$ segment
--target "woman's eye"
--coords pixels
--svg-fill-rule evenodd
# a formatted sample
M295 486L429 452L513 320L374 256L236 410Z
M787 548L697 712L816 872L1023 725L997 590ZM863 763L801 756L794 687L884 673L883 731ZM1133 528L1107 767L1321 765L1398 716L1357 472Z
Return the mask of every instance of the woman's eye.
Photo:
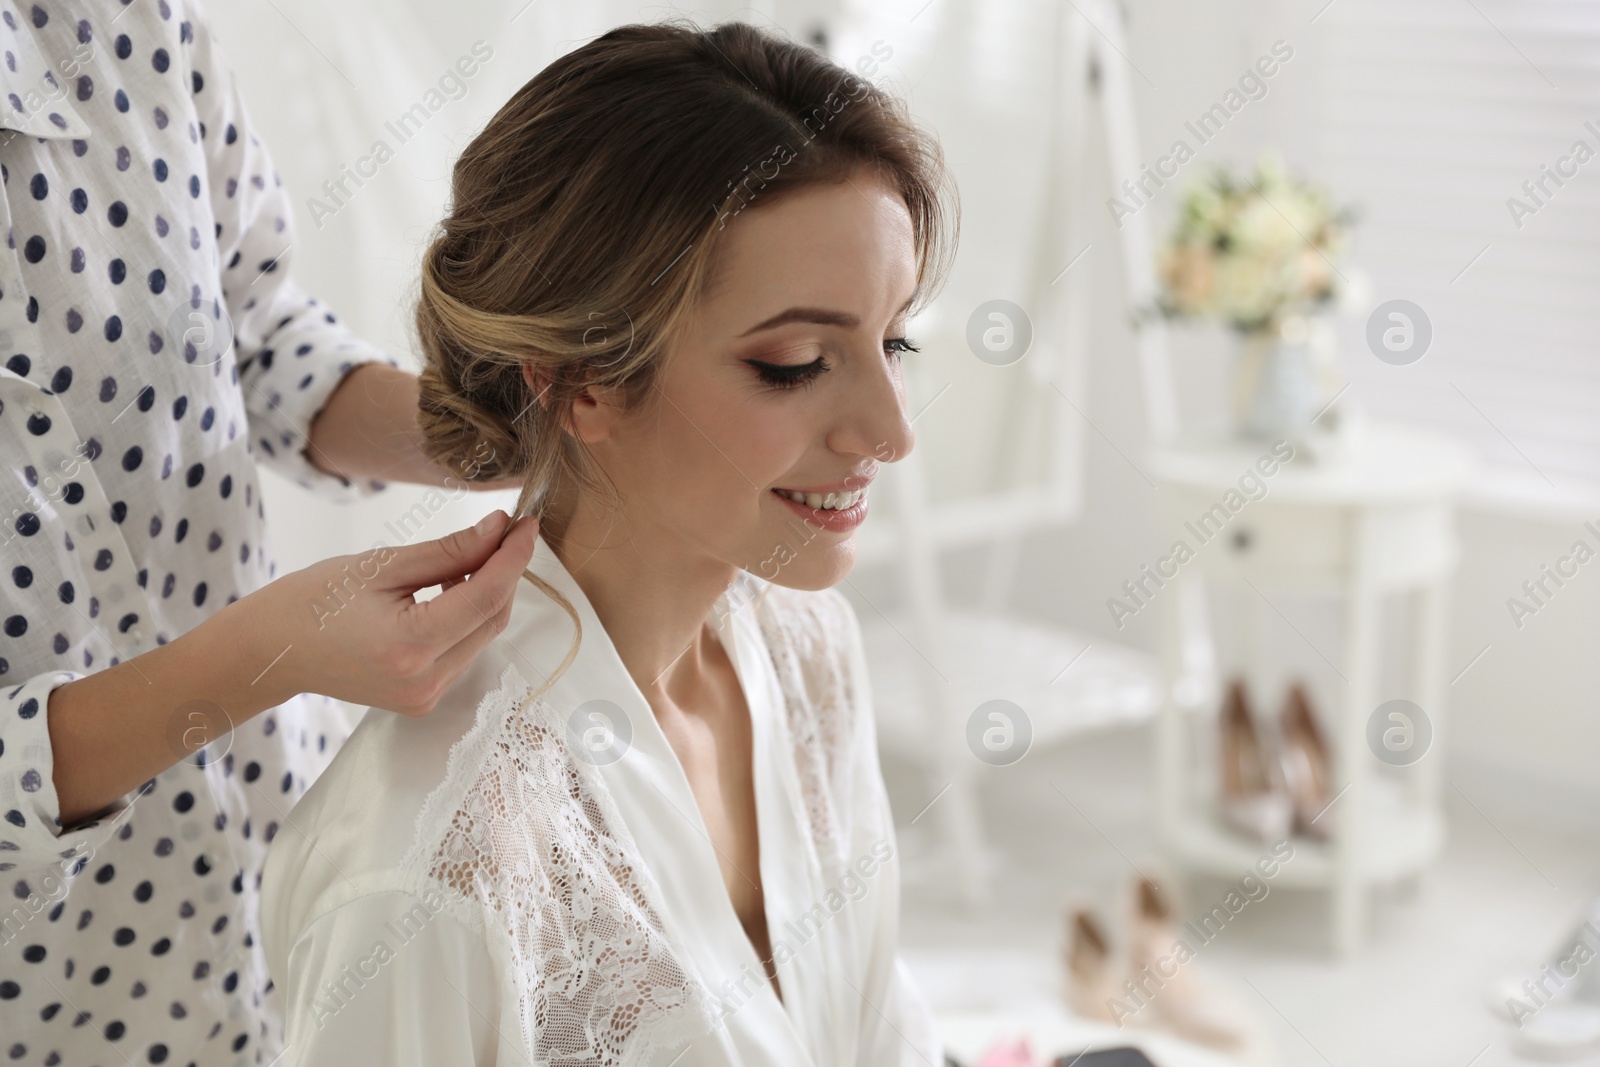
M755 360L745 361L756 370L763 383L777 389L788 389L810 384L831 368L824 358L819 356L811 362L803 364L777 364ZM921 352L920 347L908 337L887 338L883 344L886 355L897 361L903 352Z
M810 363L794 365L773 364L752 360L748 361L751 366L755 368L763 383L778 389L787 389L808 384L830 368L823 358L819 357Z
M886 353L896 359L904 352L921 352L920 347L913 341L907 337L901 337L885 339L884 346Z

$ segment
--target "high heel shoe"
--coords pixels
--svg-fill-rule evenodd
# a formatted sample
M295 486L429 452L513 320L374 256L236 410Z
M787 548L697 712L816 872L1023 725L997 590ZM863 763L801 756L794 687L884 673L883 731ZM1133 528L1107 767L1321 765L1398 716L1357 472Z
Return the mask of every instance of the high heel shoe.
M1236 678L1230 683L1220 721L1220 750L1221 762L1220 805L1224 821L1241 832L1267 844L1288 837L1293 819L1293 810L1289 797L1276 782L1275 763L1269 760L1261 737L1256 728L1243 681Z
M1190 971L1187 955L1173 952L1182 939L1176 925L1177 906L1172 892L1165 884L1143 875L1134 880L1130 900L1129 939L1130 974L1135 985L1150 991L1148 1005L1153 1016L1151 1024L1192 1042L1225 1051L1237 1050L1245 1043L1250 1023L1237 1004Z
M1063 953L1067 980L1066 999L1071 1010L1080 1017L1103 1022L1116 1022L1111 1003L1122 994L1116 983L1121 977L1121 968L1113 965L1110 940L1097 916L1086 905L1069 908L1067 938Z
M1282 777L1291 798L1296 832L1327 840L1335 817L1329 807L1332 801L1329 750L1303 685L1297 683L1291 686L1281 713L1278 751Z

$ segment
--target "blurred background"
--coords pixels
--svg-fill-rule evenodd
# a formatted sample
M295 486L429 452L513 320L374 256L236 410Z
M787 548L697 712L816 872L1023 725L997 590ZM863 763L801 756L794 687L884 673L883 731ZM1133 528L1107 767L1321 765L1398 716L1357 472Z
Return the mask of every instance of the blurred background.
M1084 1050L1136 1044L1157 1064L1501 1064L1560 1054L1600 1063L1598 928L1581 926L1600 887L1599 721L1600 361L1595 358L1600 207L1600 8L1573 0L1209 0L780 1L751 6L508 0L345 2L210 0L211 17L297 210L296 277L372 341L415 367L410 322L419 251L445 205L452 159L517 88L554 58L618 24L670 16L754 21L809 43L907 101L943 144L963 201L960 250L949 285L909 332L925 350L906 362L919 448L890 472L847 585L868 639L885 770L901 828L904 951L962 1064L1105 1063ZM370 547L423 493L403 485L351 507L325 504L263 474L281 568ZM476 493L430 520L440 536L515 498ZM383 141L393 155L348 198L324 190ZM471 78L440 81L481 41L493 50ZM429 118L403 139L391 124L420 102Z

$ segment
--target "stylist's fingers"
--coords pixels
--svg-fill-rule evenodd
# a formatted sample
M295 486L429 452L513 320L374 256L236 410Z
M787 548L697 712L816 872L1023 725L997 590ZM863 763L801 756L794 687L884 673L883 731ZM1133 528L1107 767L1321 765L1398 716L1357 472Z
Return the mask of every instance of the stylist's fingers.
M488 646L503 632L509 621L511 606L509 602L504 610L483 622L469 634L439 656L428 673L426 689L422 702L393 710L409 715L418 716L427 714L456 680Z
M435 597L415 607L421 631L427 640L452 645L497 614L508 609L518 582L533 553L537 529L537 519L527 515L512 526L495 552L473 572L467 581L454 583Z
M518 581L534 550L536 522L529 516L510 526L504 513L491 514L492 539L469 529L428 544L402 547L381 558L382 578L371 572L372 557L334 557L274 581L256 592L264 625L278 630L266 643L275 648L293 647L300 691L323 693L346 701L417 714L427 711L470 660L461 658L468 650L479 651L508 620ZM435 598L419 603L412 598L417 590L438 584L446 587ZM461 643L475 637L476 648Z
M384 566L386 585L410 592L464 577L480 568L499 547L508 522L506 512L497 509L486 516L474 527L456 531L441 538L392 549L393 556Z

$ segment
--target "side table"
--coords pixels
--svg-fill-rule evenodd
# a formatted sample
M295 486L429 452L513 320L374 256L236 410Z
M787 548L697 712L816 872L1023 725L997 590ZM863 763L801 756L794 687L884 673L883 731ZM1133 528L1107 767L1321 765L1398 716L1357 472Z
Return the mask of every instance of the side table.
M1437 752L1390 773L1368 745L1369 719L1388 698L1406 696L1425 712L1414 738L1431 729L1431 745L1437 748L1444 723L1447 587L1459 557L1453 498L1473 472L1472 456L1462 445L1422 429L1368 424L1334 457L1317 460L1302 452L1274 465L1273 442L1198 441L1157 451L1148 467L1160 490L1163 528L1192 549L1186 556L1176 549L1134 578L1134 595L1160 602L1163 682L1155 738L1157 839L1175 871L1202 871L1231 880L1251 871L1268 847L1229 830L1219 818L1215 789L1197 758L1195 725L1214 726L1220 689L1201 583L1242 589L1255 617L1253 654L1259 655L1264 625L1289 625L1277 605L1283 595L1332 595L1345 602L1341 649L1323 657L1343 681L1323 724L1330 746L1334 817L1327 843L1296 836L1294 859L1281 866L1273 884L1326 889L1330 893L1332 945L1339 954L1351 953L1363 940L1369 888L1417 875L1441 850L1444 832ZM1384 597L1417 594L1421 609L1412 614L1410 692L1380 694L1380 607Z

